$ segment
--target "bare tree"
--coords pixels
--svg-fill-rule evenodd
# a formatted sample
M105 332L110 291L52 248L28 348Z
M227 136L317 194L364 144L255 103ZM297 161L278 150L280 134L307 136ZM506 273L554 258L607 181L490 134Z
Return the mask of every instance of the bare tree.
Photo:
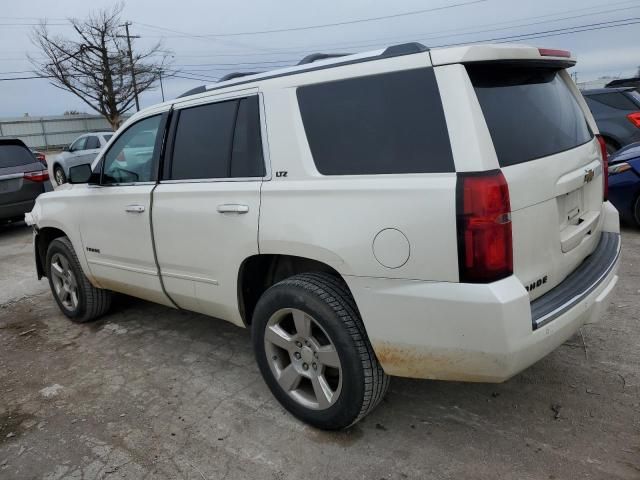
M166 73L166 54L160 63L153 60L161 48L160 42L143 51L130 52L121 19L123 4L91 14L84 20L68 19L77 35L75 39L65 38L59 35L51 35L45 21L32 31L32 41L44 56L43 60L30 57L37 74L50 79L53 85L74 94L93 109L105 116L115 131L121 123L123 114L133 107L137 94L152 88L162 73Z

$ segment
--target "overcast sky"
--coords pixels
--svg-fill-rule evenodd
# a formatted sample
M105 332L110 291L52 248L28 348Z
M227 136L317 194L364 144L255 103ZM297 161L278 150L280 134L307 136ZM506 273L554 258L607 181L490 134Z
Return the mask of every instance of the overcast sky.
M396 2L357 0L295 0L184 0L176 1L128 0L122 18L133 22L131 33L141 36L133 45L143 47L159 40L174 54L173 63L186 77L215 78L234 70L263 70L296 62L307 53L338 51L359 52L406 41L419 41L428 46L496 39L532 33L551 36L516 41L544 47L570 49L578 58L577 72L579 82L605 75L633 75L640 64L640 23L612 28L601 28L622 20L640 22L640 1L613 1L604 7L600 0L401 0ZM22 0L10 2L11 8L0 9L0 78L27 76L32 68L26 57L27 53L39 54L29 39L30 25L44 17L52 24L51 31L72 37L73 32L63 19L70 17L84 17L93 9L115 5L113 1L61 0ZM55 88L45 79L0 82L0 117L61 114L67 110L89 111L88 107L71 94ZM166 99L175 97L189 89L207 82L169 77L164 83ZM142 94L142 108L161 101L160 90ZM386 16L390 18L317 28L299 29L303 27L354 21ZM600 29L570 34L557 35L559 28ZM243 33L291 29L299 30L252 34ZM403 14L426 9L435 10L416 14ZM5 8L10 0L1 0Z

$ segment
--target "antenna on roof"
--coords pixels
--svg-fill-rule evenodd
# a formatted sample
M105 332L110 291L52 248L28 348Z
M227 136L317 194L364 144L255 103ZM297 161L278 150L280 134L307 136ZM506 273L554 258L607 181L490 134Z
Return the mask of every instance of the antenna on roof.
M345 56L351 54L345 53L314 53L306 56L299 62L298 61L297 65L302 65L312 63L316 61L325 59Z
M222 77L218 80L218 83L221 82L233 79L250 75L254 75L263 72L234 72L227 74Z

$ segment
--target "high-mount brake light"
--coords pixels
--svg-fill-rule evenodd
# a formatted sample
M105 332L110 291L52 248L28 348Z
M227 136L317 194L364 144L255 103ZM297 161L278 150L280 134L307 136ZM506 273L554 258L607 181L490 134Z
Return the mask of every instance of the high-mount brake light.
M571 52L569 51L557 49L540 48L538 49L540 56L555 57L567 58L571 58Z
M460 282L475 283L488 283L510 276L513 272L513 255L511 213L508 185L504 176L500 170L478 173L459 173L457 183L457 221L459 268Z

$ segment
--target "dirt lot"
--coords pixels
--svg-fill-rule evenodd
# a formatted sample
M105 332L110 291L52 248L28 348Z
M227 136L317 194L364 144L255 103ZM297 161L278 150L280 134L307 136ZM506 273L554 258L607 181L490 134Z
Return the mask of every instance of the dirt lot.
M109 316L84 327L69 323L59 312L44 282L35 281L29 230L21 226L0 229L0 479L118 478L259 479L440 479L483 478L562 479L566 478L639 479L640 469L640 232L627 229L623 234L624 251L619 285L603 321L589 326L548 357L503 385L472 384L394 379L385 401L373 414L346 433L324 433L301 424L285 412L270 395L254 364L248 332L211 318L176 311L128 298L120 298Z

